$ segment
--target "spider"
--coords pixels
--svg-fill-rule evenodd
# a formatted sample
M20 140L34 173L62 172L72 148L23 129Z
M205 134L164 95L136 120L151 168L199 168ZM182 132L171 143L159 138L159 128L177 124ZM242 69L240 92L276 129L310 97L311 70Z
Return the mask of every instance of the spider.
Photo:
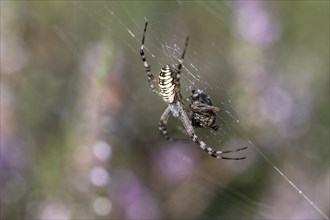
M239 151L246 149L247 147L240 148L233 150L221 151L217 151L210 147L195 134L194 126L197 127L211 128L215 130L217 129L215 122L215 111L219 111L219 108L213 106L209 97L200 90L192 91L192 95L189 99L191 100L190 109L191 115L190 119L184 108L184 101L181 94L180 81L181 71L184 58L188 44L189 37L186 38L184 50L177 66L171 66L167 64L161 69L157 80L151 72L151 68L146 59L144 51L144 45L148 22L146 21L144 29L140 53L144 67L148 77L148 81L151 91L159 95L168 106L167 107L161 116L159 123L159 130L167 140L171 140L168 134L166 126L171 115L181 120L187 133L191 139L212 157L230 160L241 160L246 158L244 157L226 157L221 155ZM156 91L155 86L156 82L159 87L159 91Z

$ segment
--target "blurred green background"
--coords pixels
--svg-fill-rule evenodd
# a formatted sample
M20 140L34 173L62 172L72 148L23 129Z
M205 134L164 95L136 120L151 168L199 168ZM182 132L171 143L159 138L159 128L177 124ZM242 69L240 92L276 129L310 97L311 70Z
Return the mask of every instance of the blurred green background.
M123 1L1 1L1 197L1 219L258 219L323 219L329 215L329 1ZM216 133L198 129L198 135L206 142L217 149L232 149L248 145L248 150L232 155L248 157L241 161L229 161L212 159L195 145L185 134L181 124L177 119L170 118L169 134L182 141L167 143L158 134L158 121L166 105L162 100L150 91L139 52L145 19L149 21L146 37L146 55L155 77L165 63L175 65L181 54L186 36L190 36L181 82L183 95L187 98L192 88L204 89L211 97L213 104L221 108L217 121L220 128ZM289 183L286 177L296 185L317 207L308 202ZM281 176L274 165L286 176Z

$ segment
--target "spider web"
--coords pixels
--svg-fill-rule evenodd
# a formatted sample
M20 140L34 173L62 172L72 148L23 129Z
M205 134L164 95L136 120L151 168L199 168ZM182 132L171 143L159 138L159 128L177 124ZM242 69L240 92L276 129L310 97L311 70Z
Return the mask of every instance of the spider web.
M294 219L299 218L328 219L329 193L329 168L326 164L329 160L329 151L315 140L307 139L308 143L304 144L304 137L316 127L320 133L328 131L328 127L318 120L315 127L311 122L311 97L319 97L324 90L317 92L303 103L299 94L303 90L284 81L295 81L302 76L301 87L306 88L310 85L309 68L300 76L276 73L284 70L275 68L284 59L273 45L280 41L281 29L280 17L286 15L290 21L290 13L279 5L251 2L252 6L244 3L216 2L199 3L195 2L109 2L69 1L67 9L71 19L53 24L54 33L81 63L79 69L82 75L74 76L74 80L89 94L87 85L96 84L111 88L90 92L102 97L92 96L90 106L111 102L110 108L101 114L96 123L79 129L92 132L110 142L116 154L124 154L128 157L119 156L112 161L110 171L113 181L108 185L113 191L109 198L120 211L114 209L109 215L118 218L133 218L139 216L143 218L260 218L264 219L285 218ZM181 56L186 37L191 36L182 69L181 86L182 95L187 98L193 89L201 89L211 97L213 105L222 108L217 117L218 130L196 129L198 135L208 144L216 149L225 150L248 146L248 150L232 155L247 156L243 161L220 161L209 157L188 140L183 143L164 143L158 138L157 125L159 118L166 106L159 97L150 92L145 71L139 53L145 20L149 21L145 44L146 58L155 77L165 64L176 65ZM164 176L165 184L158 180L157 168L145 168L154 165L162 158L154 155L163 153L167 149L180 149L172 162L185 167L186 176L178 177L179 170L167 176L177 180L169 183ZM181 123L172 117L168 126L170 135L180 140L187 138ZM131 182L139 182L138 196L122 193L121 186L125 188ZM105 202L101 203L93 211L103 217ZM257 19L270 23L258 28L252 25ZM151 207L134 206L136 198ZM274 31L271 36L265 35L259 40L256 36ZM249 33L244 25L257 29ZM98 194L107 195L104 191L96 189ZM328 135L322 137L329 146ZM295 66L285 70L296 72ZM302 61L297 59L292 61L296 65ZM272 63L268 59L281 60ZM316 175L320 166L322 171ZM267 53L267 59L261 56ZM79 185L79 189L86 187Z
M256 185L253 187L260 187L264 184L268 185L265 190L266 198L259 200L255 197L244 193L232 187L226 188L226 181L221 182L217 177L213 177L202 169L195 174L204 180L194 187L213 193L206 187L225 189L219 197L217 202L210 206L202 216L208 218L218 216L213 210L218 210L224 203L231 204L241 213L240 217L252 216L255 210L259 210L254 215L261 218L276 218L280 217L301 218L308 216L312 218L328 218L326 214L319 208L320 202L315 194L298 181L297 177L290 172L285 164L291 165L287 162L278 166L275 158L282 158L277 151L281 151L281 147L276 147L272 144L265 142L259 145L253 138L257 136L247 127L255 125L249 121L249 111L245 112L236 100L242 95L242 91L250 92L249 87L242 82L249 83L244 76L236 76L245 72L240 69L231 67L238 63L231 63L231 59L245 61L239 54L241 45L235 46L234 42L241 43L240 36L231 30L232 21L228 18L235 13L234 9L235 5L226 2L205 4L176 2L170 3L158 3L166 9L146 13L134 11L132 4L106 3L98 11L90 9L79 3L77 7L93 18L97 24L101 25L108 29L110 35L122 41L122 45L131 53L131 61L125 65L132 65L135 74L127 76L146 81L146 77L140 61L139 50L145 20L149 20L149 25L146 35L146 53L147 61L151 66L152 72L156 77L158 72L165 64L176 65L181 56L185 39L189 34L190 40L185 59L181 81L183 97L189 96L192 89L201 89L209 94L215 106L219 106L222 110L218 117L219 131L197 131L204 141L213 146L221 146L229 149L242 146L248 146L247 160L238 162L226 162L226 167L237 175L242 175L257 163L261 166L268 166L272 168L264 168L259 172L272 173L272 182L264 183L260 182L260 186ZM186 25L185 18L191 15L189 10L196 10L197 8L208 14L205 21L200 20L196 27ZM180 123L170 122L170 133L185 138L185 132ZM280 204L286 200L299 201L299 205L293 209L292 213ZM289 192L293 195L280 199L273 199L275 191ZM100 11L107 13L106 19L97 19ZM148 85L145 83L134 89L143 90L148 90ZM181 8L175 11L175 16L169 16L170 8ZM250 70L254 68L248 61L242 64ZM161 113L164 106L149 110ZM320 190L326 190L326 185L320 184ZM302 168L301 164L296 164L296 170ZM199 198L210 198L201 193ZM153 117L148 123L157 122ZM233 48L228 48L227 44L234 44ZM142 93L144 97L154 95ZM266 13L267 9L265 7L261 13ZM309 210L304 213L296 210ZM147 3L145 3L146 7L153 7ZM135 99L141 101L141 95ZM128 37L119 39L123 35ZM242 80L237 84L235 80ZM227 216L224 211L222 217ZM181 135L176 132L181 130ZM230 38L232 42L225 39Z

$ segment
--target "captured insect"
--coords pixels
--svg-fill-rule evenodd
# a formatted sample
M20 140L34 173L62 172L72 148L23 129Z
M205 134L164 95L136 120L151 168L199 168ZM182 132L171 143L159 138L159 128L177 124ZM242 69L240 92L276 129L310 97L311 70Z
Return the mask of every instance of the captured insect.
M195 127L210 128L216 131L218 130L218 126L216 124L216 112L221 110L220 109L220 108L213 106L210 97L201 90L197 89L199 90L192 90L192 94L191 97L187 98L188 102L190 100L191 102L189 106L188 113L190 119L193 126Z
M144 29L140 53L148 78L148 82L151 90L155 93L162 97L163 101L168 105L160 118L159 125L159 130L167 140L171 140L168 134L166 126L171 115L181 120L186 132L192 140L211 156L217 158L232 160L241 160L246 158L244 157L226 157L221 155L239 151L246 149L247 147L240 148L233 150L221 151L217 151L210 147L196 135L194 127L210 128L214 130L218 129L217 125L215 124L216 112L220 110L219 108L213 106L210 97L200 90L193 90L191 96L186 99L191 102L188 109L188 113L185 111L184 100L182 99L180 81L181 72L185 54L188 45L189 37L186 38L185 45L181 58L177 65L171 66L167 64L161 69L157 80L151 72L151 68L146 59L144 51L144 45L148 22L146 21ZM156 83L159 88L157 92L155 88Z

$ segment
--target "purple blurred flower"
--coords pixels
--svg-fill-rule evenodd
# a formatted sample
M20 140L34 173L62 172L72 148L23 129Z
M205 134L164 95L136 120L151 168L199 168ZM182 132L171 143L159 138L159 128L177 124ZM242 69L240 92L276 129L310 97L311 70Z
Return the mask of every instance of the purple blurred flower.
M282 123L290 117L292 113L293 104L292 102L292 98L289 93L280 87L276 86L272 86L268 88L267 88L263 94L261 98L260 105L260 110L263 116L268 119L272 121L274 123Z
M115 198L122 209L124 213L126 219L154 219L158 218L159 214L159 209L157 204L157 200L153 196L150 190L134 175L130 173L125 173L117 178L118 184L115 188Z
M234 5L236 29L240 36L245 40L251 43L264 47L270 46L277 41L280 35L280 28L279 21L271 14L265 9L264 2L260 1L235 1Z
M25 146L22 144L21 140L15 137L9 138L5 138L2 134L2 137L0 143L1 151L0 158L2 170L1 175L4 178L6 178L6 174L11 172L15 170L23 170L26 164L27 154L24 149Z
M176 182L182 180L191 174L196 166L197 157L195 153L188 146L181 144L176 144L171 146L167 146L161 149L157 149L157 151L153 157L153 163L157 174L161 175L161 178L168 182Z
M44 202L44 203L42 206L38 218L44 220L55 219L59 219L64 220L71 219L71 212L69 208L65 204L48 202Z

